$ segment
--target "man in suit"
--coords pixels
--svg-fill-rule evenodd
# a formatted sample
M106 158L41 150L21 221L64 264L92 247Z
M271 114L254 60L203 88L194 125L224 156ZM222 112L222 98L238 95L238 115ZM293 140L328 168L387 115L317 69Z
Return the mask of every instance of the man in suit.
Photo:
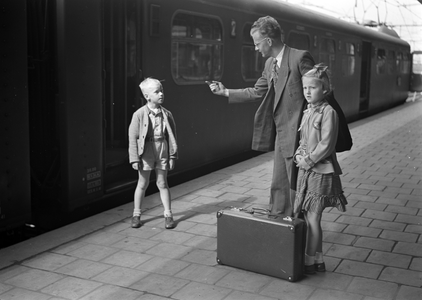
M210 89L214 94L229 97L229 103L242 103L254 101L262 101L255 115L252 149L259 151L274 151L274 165L269 208L271 213L287 216L292 216L292 205L295 196L297 169L293 162L293 155L298 146L299 137L298 130L305 103L303 94L301 77L315 65L314 60L309 52L288 47L282 40L282 33L280 25L274 18L268 16L259 18L253 25L250 32L255 47L264 57L268 57L262 74L253 87L241 89L228 89L220 82L213 81L210 85Z

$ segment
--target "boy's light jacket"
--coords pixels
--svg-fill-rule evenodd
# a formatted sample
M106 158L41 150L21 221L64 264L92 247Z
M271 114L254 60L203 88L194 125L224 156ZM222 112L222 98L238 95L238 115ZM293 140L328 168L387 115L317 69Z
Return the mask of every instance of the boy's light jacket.
M136 111L133 115L129 128L129 162L132 164L140 161L140 156L144 153L145 140L148 131L148 127L150 120L148 114L149 110L146 104ZM165 136L169 146L169 158L174 159L178 159L178 152L176 131L176 127L174 119L170 111L161 106L164 121L166 130L165 131Z

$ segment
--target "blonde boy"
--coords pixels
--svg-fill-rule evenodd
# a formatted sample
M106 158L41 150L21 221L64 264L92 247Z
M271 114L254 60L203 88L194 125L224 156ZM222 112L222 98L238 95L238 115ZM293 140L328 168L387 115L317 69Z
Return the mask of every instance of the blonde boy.
M152 78L146 78L139 86L143 95L148 103L136 111L133 115L129 128L129 159L133 169L137 170L139 176L137 186L134 195L134 210L131 225L134 229L142 226L141 219L141 205L145 195L149 182L151 171L155 170L157 177L156 182L164 208L165 228L170 229L175 227L171 207L171 199L169 187L167 181L167 176L168 170L173 170L178 153L176 134L176 126L173 116L170 111L161 106L164 101L164 95L163 88L159 80Z

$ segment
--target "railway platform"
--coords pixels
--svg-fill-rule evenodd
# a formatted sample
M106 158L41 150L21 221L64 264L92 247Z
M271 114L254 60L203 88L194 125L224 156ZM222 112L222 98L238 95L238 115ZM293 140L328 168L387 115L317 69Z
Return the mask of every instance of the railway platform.
M157 193L147 197L143 209L143 226L137 230L130 227L132 203L126 204L0 250L0 299L39 300L137 299L144 300L176 299L183 300L213 299L235 300L307 299L374 300L422 300L422 101L417 99L374 116L349 124L354 142L352 150L338 155L343 172L342 181L349 204L346 212L342 213L333 208L323 213L324 251L327 272L307 276L295 283L218 264L216 260L216 211L229 206L242 207L265 206L268 202L273 160L273 153L264 154L171 188L173 201L172 205L177 228L165 231L161 205Z

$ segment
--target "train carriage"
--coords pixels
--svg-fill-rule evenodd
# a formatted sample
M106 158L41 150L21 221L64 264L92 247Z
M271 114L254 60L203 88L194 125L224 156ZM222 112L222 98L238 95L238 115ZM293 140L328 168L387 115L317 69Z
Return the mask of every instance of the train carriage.
M23 93L17 101L2 102L9 114L1 117L10 135L22 137L23 147L16 145L2 148L8 167L2 173L1 190L7 192L7 200L1 200L0 230L5 230L17 224L30 221L29 209L36 212L45 207L56 207L62 216L56 222L63 223L67 216L78 210L88 211L93 207L106 208L131 201L137 175L128 164L128 126L134 111L144 104L138 85L143 78L151 76L163 81L166 100L164 105L175 115L181 154L174 171L170 172L169 180L175 184L232 162L258 154L250 150L254 114L259 104L228 105L226 99L213 96L204 80L220 80L229 88L251 87L260 75L265 61L255 50L249 32L254 20L265 15L273 15L281 25L285 42L292 47L309 50L317 62L324 62L330 66L335 94L350 122L404 102L409 89L410 71L410 48L408 43L395 37L278 1L268 0L106 0L1 1L4 11L14 12L16 8L27 10L26 21L6 13L7 23L22 28L27 38L18 43L10 36L8 52L19 75L28 74L24 86L20 77L7 79ZM24 128L17 117L17 106L23 106ZM11 208L18 202L26 208L19 212ZM23 180L17 180L17 174L22 174ZM28 65L21 65L22 60L28 60ZM25 42L29 47L22 52Z

